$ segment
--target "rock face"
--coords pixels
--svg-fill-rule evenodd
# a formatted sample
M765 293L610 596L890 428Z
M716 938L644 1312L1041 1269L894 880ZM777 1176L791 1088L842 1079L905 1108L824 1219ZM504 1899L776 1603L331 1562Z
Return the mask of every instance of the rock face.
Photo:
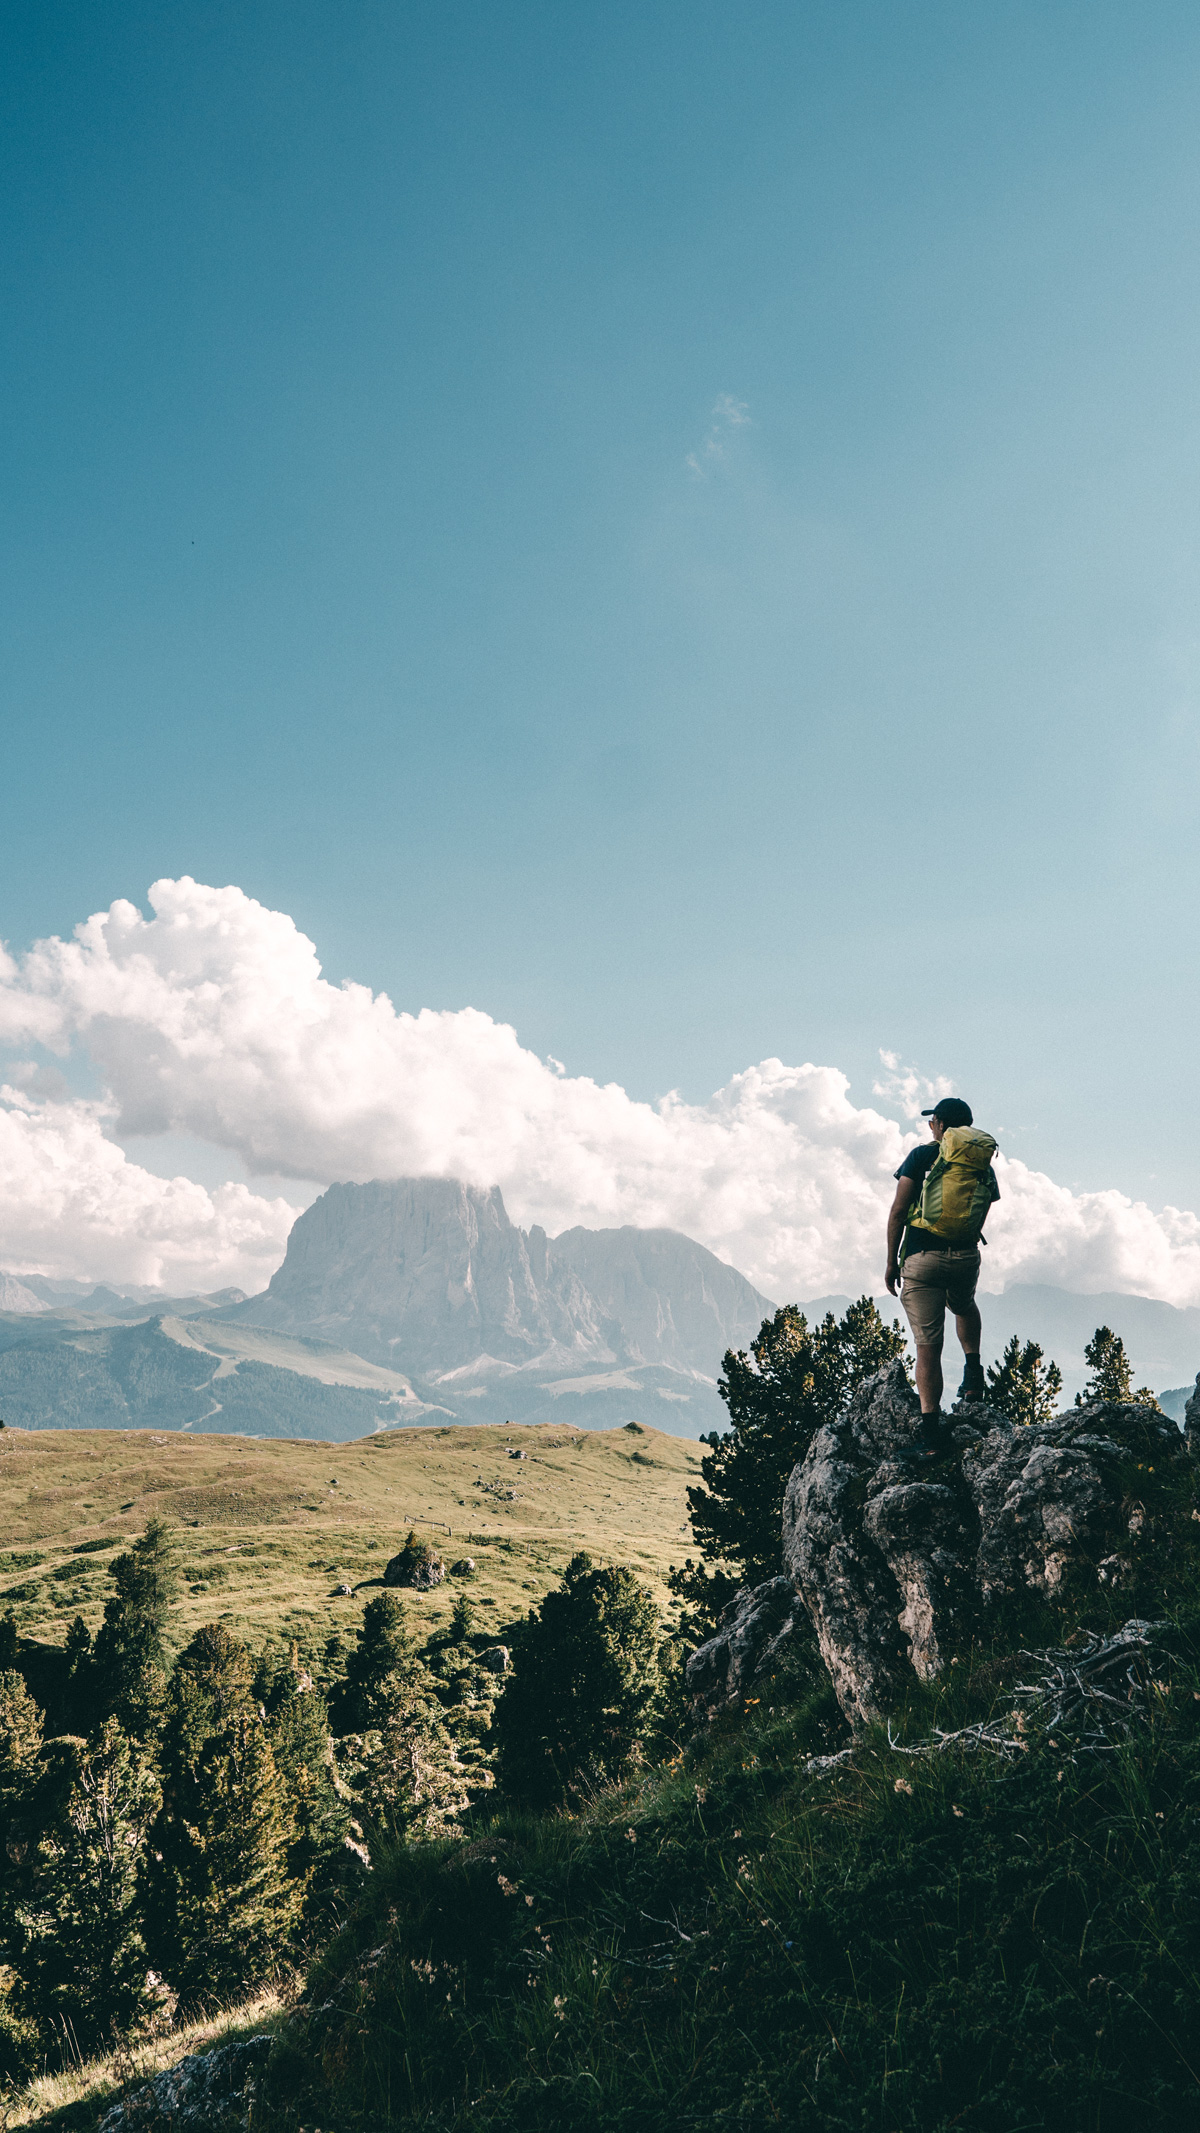
M670 1230L627 1227L594 1231L573 1227L548 1244L548 1267L573 1271L607 1321L615 1326L623 1357L630 1363L663 1363L715 1373L727 1348L747 1348L772 1308L742 1275L689 1238Z
M780 1576L757 1587L742 1589L722 1615L717 1635L697 1649L686 1662L687 1689L694 1702L710 1712L737 1701L780 1655L804 1616L804 1607L789 1577Z
M383 1574L384 1587L429 1590L443 1582L446 1576L445 1564L437 1555L422 1557L406 1548L388 1561Z
M586 1372L621 1376L638 1367L685 1374L685 1385L666 1396L687 1400L686 1375L699 1375L714 1384L726 1348L747 1345L772 1307L743 1277L693 1240L669 1230L571 1230L552 1240L536 1225L527 1233L511 1222L498 1188L487 1191L443 1178L332 1185L293 1225L285 1259L264 1294L220 1312L222 1318L330 1341L372 1360L469 1393L486 1375L538 1368L572 1378Z
M896 1456L912 1441L920 1409L897 1361L863 1385L837 1423L820 1430L787 1486L783 1519L784 1566L804 1600L842 1709L853 1724L875 1720L897 1699L909 1668L927 1680L941 1671L948 1643L991 1604L1027 1588L1052 1597L1071 1569L1082 1569L1102 1582L1120 1582L1119 1542L1130 1529L1122 1510L1133 1443L1154 1461L1187 1456L1178 1429L1147 1407L1100 1403L1072 1411L1039 1428L1017 1429L981 1402L956 1409L954 1439L959 1457L936 1462L931 1473L903 1465Z
M566 1360L614 1360L601 1313L574 1277L552 1283L534 1274L529 1244L539 1260L538 1232L530 1239L509 1220L499 1189L485 1191L446 1179L406 1180L334 1185L297 1220L289 1237L286 1256L264 1295L236 1308L238 1318L339 1342L367 1358L428 1374L456 1370L484 1356L517 1366L550 1350Z
M142 2129L170 2128L172 2133L242 2133L252 2115L253 2079L270 2054L271 2038L259 2034L181 2060L108 2110L99 2121L98 2133L142 2133Z

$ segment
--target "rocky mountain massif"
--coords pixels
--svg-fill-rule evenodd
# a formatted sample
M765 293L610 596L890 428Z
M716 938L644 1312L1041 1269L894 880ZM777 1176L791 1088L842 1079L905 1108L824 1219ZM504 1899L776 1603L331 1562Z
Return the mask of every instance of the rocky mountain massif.
M932 1681L942 1672L948 1654L1006 1605L1039 1599L1061 1604L1074 1594L1117 1614L1151 1602L1140 1563L1154 1537L1149 1497L1169 1499L1177 1478L1188 1486L1194 1464L1189 1438L1151 1406L1105 1402L1077 1408L1041 1427L1019 1428L981 1402L954 1410L954 1455L916 1466L904 1457L913 1444L920 1406L896 1361L861 1387L837 1422L820 1429L789 1481L783 1508L783 1575L737 1595L716 1634L688 1662L688 1685L698 1707L712 1709L741 1697L810 1622L842 1711L855 1728L879 1719L903 1700L906 1680Z
M694 1241L668 1230L571 1230L556 1239L512 1224L500 1195L441 1179L333 1185L294 1225L283 1264L262 1296L180 1299L164 1311L108 1292L56 1300L32 1279L14 1308L0 1312L0 1413L18 1426L151 1426L349 1438L404 1421L547 1421L606 1428L632 1420L693 1437L726 1421L715 1383L726 1348L747 1346L773 1306L740 1275Z

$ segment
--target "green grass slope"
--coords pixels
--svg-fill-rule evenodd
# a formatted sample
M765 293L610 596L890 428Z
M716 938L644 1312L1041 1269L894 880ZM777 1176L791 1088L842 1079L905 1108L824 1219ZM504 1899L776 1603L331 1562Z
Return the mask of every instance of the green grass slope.
M472 1596L500 1625L539 1601L578 1546L634 1569L666 1601L662 1577L684 1540L687 1485L698 1477L701 1448L687 1440L641 1429L597 1432L534 1428L457 1427L394 1430L346 1445L111 1430L3 1431L0 1441L0 1613L11 1607L23 1634L60 1644L76 1612L95 1630L101 1620L110 1558L158 1515L176 1527L187 1586L172 1614L172 1636L180 1648L202 1623L217 1617L253 1645L281 1635L313 1648L335 1632L351 1640L383 1567L412 1523L440 1543L449 1561L469 1553L478 1563ZM432 1629L449 1615L450 1583L405 1603ZM343 1581L357 1588L349 1599L333 1589Z

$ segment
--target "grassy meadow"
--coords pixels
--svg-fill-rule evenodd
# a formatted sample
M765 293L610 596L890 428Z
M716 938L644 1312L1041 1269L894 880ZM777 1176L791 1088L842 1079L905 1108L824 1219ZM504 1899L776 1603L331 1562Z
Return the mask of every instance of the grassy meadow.
M602 1561L628 1564L665 1604L664 1570L686 1547L686 1488L699 1477L700 1445L638 1426L599 1432L542 1426L416 1428L381 1433L346 1444L106 1430L2 1431L0 1442L0 1612L12 1610L22 1634L60 1644L77 1613L95 1631L109 1590L106 1565L157 1516L175 1528L185 1582L171 1620L172 1639L181 1648L203 1622L218 1619L251 1645L281 1637L315 1650L336 1634L352 1643L365 1605L410 1526L439 1545L448 1564L468 1553L477 1563L471 1598L498 1631L541 1599L578 1547ZM406 1598L415 1635L432 1634L449 1619L455 1580Z

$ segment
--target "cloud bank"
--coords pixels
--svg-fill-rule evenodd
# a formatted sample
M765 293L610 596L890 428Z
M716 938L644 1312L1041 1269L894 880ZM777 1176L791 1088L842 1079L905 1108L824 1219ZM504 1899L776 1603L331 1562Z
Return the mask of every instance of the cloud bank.
M281 1257L295 1207L230 1184L211 1192L188 1179L161 1180L124 1157L117 1138L174 1132L199 1137L241 1158L249 1174L326 1182L415 1174L501 1185L513 1218L554 1231L574 1225L669 1225L701 1240L776 1299L880 1286L882 1223L897 1162L915 1135L879 1111L850 1102L846 1077L832 1067L765 1060L737 1075L706 1104L634 1102L620 1086L569 1075L521 1046L514 1030L475 1010L402 1012L363 985L325 981L314 946L285 914L268 910L235 887L209 888L186 877L151 887L149 920L125 900L17 960L0 953L0 1047L89 1054L105 1093L83 1101L26 1062L0 1092L0 1264L10 1269L203 1288L231 1283L260 1288ZM1200 1220L1185 1210L1157 1213L1115 1191L1076 1194L1014 1160L1001 1168L1002 1201L990 1223L985 1282L1046 1281L1081 1291L1109 1288L1200 1303ZM880 1089L912 1108L920 1095L903 1075Z

